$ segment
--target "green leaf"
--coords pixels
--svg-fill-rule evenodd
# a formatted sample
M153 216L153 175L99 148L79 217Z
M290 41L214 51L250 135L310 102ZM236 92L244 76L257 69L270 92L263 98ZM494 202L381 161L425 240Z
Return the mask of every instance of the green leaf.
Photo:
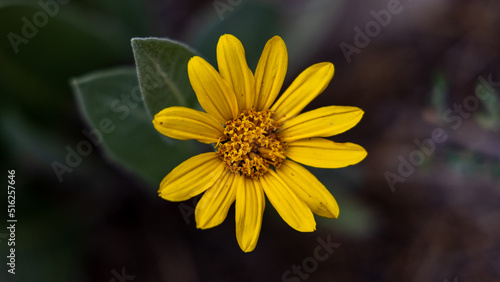
M182 106L194 108L197 104L196 96L190 84L187 72L187 67L188 61L197 54L185 45L178 42L167 39L157 38L133 38L132 45L139 79L139 83L146 105L152 117L164 108L175 106Z
M122 68L89 74L71 81L77 100L90 127L87 137L95 146L102 147L111 160L134 172L156 186L167 173L177 165L194 154L193 149L193 143L185 141L179 142L164 137L154 129L151 118L147 112L139 89L136 72L131 68Z

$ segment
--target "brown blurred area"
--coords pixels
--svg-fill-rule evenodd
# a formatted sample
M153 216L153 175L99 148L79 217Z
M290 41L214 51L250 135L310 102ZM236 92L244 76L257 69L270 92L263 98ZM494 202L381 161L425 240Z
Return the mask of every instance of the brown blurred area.
M355 246L347 251L351 267L337 268L330 272L332 279L327 281L444 281L456 278L460 281L500 281L500 172L499 168L500 150L500 128L483 128L471 114L466 118L454 112L461 119L461 123L443 121L443 112L454 109L453 105L471 101L467 97L475 94L479 77L490 78L497 83L495 90L498 96L500 76L500 3L492 1L402 1L404 10L394 17L393 22L358 55L354 55L351 65L340 59L336 66L336 76L325 94L316 99L317 105L334 103L360 106L366 112L362 122L347 134L347 140L360 140L370 154L362 164L366 178L356 195L377 212L380 223L378 231L366 241L349 242ZM407 160L412 152L420 148L413 141L431 138L434 128L442 128L448 137L446 141L436 145L435 151L402 182L398 182L393 193L383 175L388 171L397 173L400 155ZM338 48L339 42L352 40L352 24L341 24L331 37L336 39L323 49L326 55L338 59L343 57ZM430 104L435 86L433 78L438 72L447 80L447 87L441 111ZM371 8L364 8L360 1L350 1L345 9L345 19L366 15ZM488 100L481 104L477 111L485 110L485 103L494 103L497 109L500 105L498 101ZM376 1L379 8L384 6L384 1ZM353 25L363 26L362 20Z

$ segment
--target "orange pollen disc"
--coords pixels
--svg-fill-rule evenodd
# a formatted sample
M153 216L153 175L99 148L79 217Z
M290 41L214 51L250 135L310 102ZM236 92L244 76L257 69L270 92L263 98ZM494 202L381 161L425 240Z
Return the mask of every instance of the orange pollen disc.
M225 125L224 135L219 139L217 151L226 167L233 173L239 173L253 179L256 179L267 172L271 166L278 168L285 159L285 154L286 144L276 132L280 128L280 124L275 121L271 118L272 113L269 111L256 111L251 109L249 110L244 110L239 116L228 121Z

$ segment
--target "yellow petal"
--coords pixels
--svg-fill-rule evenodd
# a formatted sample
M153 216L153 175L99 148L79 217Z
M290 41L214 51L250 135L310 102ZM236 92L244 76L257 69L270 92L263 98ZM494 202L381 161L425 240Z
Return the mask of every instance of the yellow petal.
M256 246L260 233L262 222L262 218L265 206L265 197L259 182L253 180L236 174L235 178L236 194L235 214L236 224L236 235L239 246L245 252L250 252L254 250Z
M364 112L360 109L356 107L340 106L327 106L301 114L285 122L279 131L285 142L291 142L296 140L314 137L327 137L341 133L355 126L360 120Z
M224 135L223 133L224 127L214 117L206 113L192 109L183 107L170 107L161 111L155 115L153 122L155 129L167 136L175 139L184 140L195 139L203 143L217 143L219 138Z
M236 175L226 170L218 181L204 193L202 197L196 206L195 213L195 217L197 225L197 228L204 229L211 228L220 224L225 220L230 207L235 200L236 194L236 188L233 182Z
M285 160L282 164L276 171L278 175L290 188L299 198L303 200L314 213L324 217L333 218L337 218L339 214L339 208L335 199L332 195L318 179L304 167L290 160Z
M195 196L203 192L214 184L220 177L224 170L223 164L218 154L214 152L210 152L197 155L185 161L171 171L161 182L159 192L160 197L170 201L183 201Z
M283 122L297 115L305 107L327 87L334 74L334 65L328 62L323 62L311 66L305 70L299 75L271 108L274 112L274 116L275 120Z
M367 153L364 148L356 144L350 143L338 143L322 138L309 138L288 143L288 147L286 150L286 156L295 161L312 167L325 168L339 168L358 163L366 157Z
M255 72L255 106L258 111L270 109L269 108L275 100L280 91L286 75L288 63L288 55L286 46L283 40L279 36L275 36L266 43Z
M220 37L217 47L217 59L219 71L222 77L233 88L238 103L239 111L252 108L254 100L254 90L253 75L247 64L244 48L240 41L234 36L229 34L225 34Z
M303 200L301 200L281 178L273 171L269 170L268 172L259 178L265 193L268 199L285 222L295 229L302 232L310 232L315 230L316 223L310 208L306 204Z
M220 123L224 123L238 115L238 106L235 95L231 87L210 64L200 57L194 56L188 63L188 73L191 84L200 104L207 113L215 117Z

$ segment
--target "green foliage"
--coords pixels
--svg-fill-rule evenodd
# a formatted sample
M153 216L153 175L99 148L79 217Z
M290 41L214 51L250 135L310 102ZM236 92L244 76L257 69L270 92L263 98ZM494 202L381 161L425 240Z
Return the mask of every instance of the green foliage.
M100 146L101 140L105 152L110 159L135 172L156 187L165 175L178 164L192 155L192 143L184 141L179 142L165 138L154 129L151 118L147 112L139 89L136 72L131 67L94 73L72 80L72 85L83 113L90 125L92 140L95 146Z
M184 106L193 108L197 103L196 96L190 84L187 72L187 67L188 61L197 54L188 47L178 42L167 39L155 38L134 38L132 41L132 46L135 58L140 87L147 107L152 117L163 109L172 106Z

